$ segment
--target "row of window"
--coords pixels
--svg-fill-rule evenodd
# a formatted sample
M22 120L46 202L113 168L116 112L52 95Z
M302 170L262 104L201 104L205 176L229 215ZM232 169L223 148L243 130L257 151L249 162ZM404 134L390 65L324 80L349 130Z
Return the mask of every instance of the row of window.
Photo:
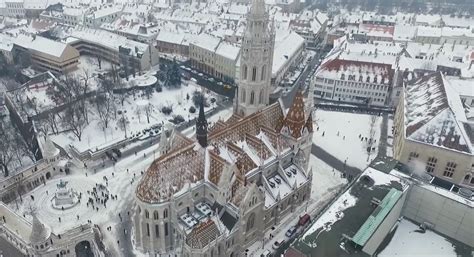
M336 88L336 91L339 91L351 93L364 95L373 96L378 96L385 97L386 93L376 92L361 90L349 89L341 88L343 89Z
M455 172L458 164L452 161L448 161L445 167L443 172L443 176L448 178L452 178ZM435 157L429 157L426 163L425 167L425 171L429 173L433 173L435 170L438 163L438 159ZM414 152L410 152L409 155L408 160L409 162L419 157L419 153ZM474 177L472 178L471 179L469 174L464 177L465 182L470 182L468 183L474 184Z
M248 78L248 69L247 65L244 64L242 67L242 78L243 80L247 80ZM257 67L253 65L251 77L251 81L256 81L257 79L257 72L258 74ZM262 81L265 79L266 69L266 65L264 65L261 67L260 76L260 81Z
M155 210L153 213L153 218L154 220L158 220L159 219L159 215L158 211ZM166 209L164 210L163 211L163 218L165 218L165 220L168 216L168 210ZM145 218L148 219L150 218L150 214L148 210L145 210Z
M159 225L157 224L155 224L155 237L158 238L160 237L160 232ZM164 235L167 236L169 235L169 231L168 224L166 221L164 224ZM150 237L151 233L150 232L150 224L148 223L146 223L147 236Z
M256 103L255 100L255 92L253 91L251 91L250 96L250 104L252 105ZM241 96L241 100L244 104L246 101L246 90L244 89L240 89L242 90ZM261 89L259 95L258 103L261 104L263 104L263 100L264 96L263 95L263 89Z
M356 79L356 75L348 75L347 78L348 80L355 81ZM373 83L379 83L378 80L378 76L374 76L372 82ZM371 82L370 79L372 77L368 76L367 75L365 82L369 83ZM363 76L361 75L359 75L358 80L359 82L363 82ZM345 73L341 74L341 80L345 80L346 78ZM383 81L380 81L380 83L383 83Z
M340 81L336 81L335 85L339 85L357 88L367 89L376 90L380 90L387 91L389 87L390 86L385 85L375 84L370 84L358 82Z

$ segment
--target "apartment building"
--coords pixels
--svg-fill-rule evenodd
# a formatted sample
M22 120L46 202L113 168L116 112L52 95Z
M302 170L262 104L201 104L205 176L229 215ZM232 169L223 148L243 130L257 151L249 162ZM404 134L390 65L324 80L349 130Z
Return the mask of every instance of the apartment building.
M374 63L358 61L338 59L332 59L322 64L318 70L313 80L314 88L314 97L320 99L332 100L350 103L367 104L377 106L384 106L389 104L390 95L391 91L394 72L390 64Z

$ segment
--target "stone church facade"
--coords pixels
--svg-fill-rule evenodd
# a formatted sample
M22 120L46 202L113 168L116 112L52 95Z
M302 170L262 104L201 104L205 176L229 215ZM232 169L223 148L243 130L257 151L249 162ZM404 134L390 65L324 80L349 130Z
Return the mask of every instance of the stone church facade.
M302 93L297 91L291 106L284 107L280 100L270 105L269 100L274 33L270 25L263 0L254 0L248 16L248 23L242 47L241 72L239 80L239 89L234 100L234 114L226 121L219 121L209 128L201 105L196 126L196 139L191 139L174 130L169 137L163 134L160 140L159 150L161 154L150 166L137 186L133 219L134 243L142 252L153 254L175 254L186 257L244 256L245 249L256 242L264 240L264 233L310 199L312 171L308 169L313 130L311 113L306 111Z

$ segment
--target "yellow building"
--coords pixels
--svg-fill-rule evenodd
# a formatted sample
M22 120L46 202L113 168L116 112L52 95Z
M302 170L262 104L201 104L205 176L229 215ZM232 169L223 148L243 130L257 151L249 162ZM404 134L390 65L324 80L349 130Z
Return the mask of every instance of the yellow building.
M474 189L474 157L473 153L474 131L474 122L468 120L459 96L442 74L438 72L420 78L412 83L408 83L400 99L394 123L394 157L417 172L426 172L439 178L469 188Z

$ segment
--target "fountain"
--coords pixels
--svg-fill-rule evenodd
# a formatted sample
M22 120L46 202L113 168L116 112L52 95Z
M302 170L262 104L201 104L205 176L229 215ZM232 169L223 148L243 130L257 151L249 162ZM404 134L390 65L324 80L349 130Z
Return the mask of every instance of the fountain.
M52 207L56 209L62 209L60 210L68 209L73 207L79 202L78 193L74 191L74 190L67 187L68 182L64 181L61 179L59 183L56 185L57 187L54 197L52 199Z

